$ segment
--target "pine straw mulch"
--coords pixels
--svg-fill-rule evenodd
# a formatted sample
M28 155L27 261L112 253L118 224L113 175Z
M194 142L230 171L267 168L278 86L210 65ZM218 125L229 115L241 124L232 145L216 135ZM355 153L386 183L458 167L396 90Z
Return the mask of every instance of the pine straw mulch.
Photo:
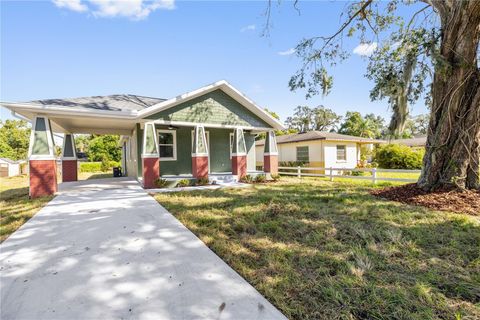
M448 211L480 216L480 191L473 191L469 190L463 191L451 190L439 190L432 192L426 192L413 183L395 187L389 187L382 189L376 189L369 192L373 195L378 197L413 205L423 206L435 210Z

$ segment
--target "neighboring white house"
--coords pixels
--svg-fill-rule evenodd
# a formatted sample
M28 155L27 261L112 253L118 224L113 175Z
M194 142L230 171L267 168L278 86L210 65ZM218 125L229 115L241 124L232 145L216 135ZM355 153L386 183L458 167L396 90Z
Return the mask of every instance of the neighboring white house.
M26 161L25 160L15 161L8 158L0 158L0 177L11 177L16 176L22 174L22 164L26 163Z
M367 145L368 148L373 148L373 144L385 143L385 141L358 137L329 132L315 131L309 131L309 132L279 136L276 136L278 148L278 160L280 164L287 162L304 162L310 167L316 167L355 168L360 160L360 150L361 145ZM256 142L256 154L257 166L263 166L263 155L264 140L260 140Z

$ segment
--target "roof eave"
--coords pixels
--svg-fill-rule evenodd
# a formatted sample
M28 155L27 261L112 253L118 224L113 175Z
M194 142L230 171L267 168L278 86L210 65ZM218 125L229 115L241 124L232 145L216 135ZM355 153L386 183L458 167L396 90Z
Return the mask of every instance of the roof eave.
M50 114L63 115L67 116L70 115L90 117L120 118L123 119L132 119L132 120L137 118L137 112L129 111L130 112L122 111L116 111L96 110L94 111L78 109L79 108L70 108L68 109L60 107L56 107L51 105L46 105L25 103L5 102L0 102L0 105L12 111L19 111L19 110L36 113L45 114Z

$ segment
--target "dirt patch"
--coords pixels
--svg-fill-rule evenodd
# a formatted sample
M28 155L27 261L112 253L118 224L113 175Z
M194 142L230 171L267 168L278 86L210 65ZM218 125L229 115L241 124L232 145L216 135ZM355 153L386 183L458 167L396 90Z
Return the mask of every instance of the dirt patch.
M480 216L480 191L476 191L438 190L434 192L427 192L417 187L417 184L408 184L403 186L372 190L370 193L375 196L408 204L422 206L436 210L448 211L468 214Z

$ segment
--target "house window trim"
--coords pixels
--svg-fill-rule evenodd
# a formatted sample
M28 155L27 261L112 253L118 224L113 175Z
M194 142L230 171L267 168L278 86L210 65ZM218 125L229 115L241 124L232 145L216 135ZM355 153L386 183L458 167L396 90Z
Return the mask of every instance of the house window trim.
M337 143L336 148L336 162L340 162L343 163L347 162L347 145L343 144L339 145ZM338 147L344 147L344 159L339 159L338 156Z
M176 133L177 133L175 129L157 129L156 132L157 132L158 146L158 153L160 161L177 161L177 144ZM173 144L160 144L159 134L161 133L173 133ZM167 157L169 158L161 157L160 156L160 146L169 146L172 145L173 147L173 157Z
M305 162L309 163L310 161L309 146L307 145L304 145L300 146L296 146L295 152L296 150L295 158L297 162ZM307 150L308 160L304 161L306 160L299 160L298 157L298 148L307 148Z

